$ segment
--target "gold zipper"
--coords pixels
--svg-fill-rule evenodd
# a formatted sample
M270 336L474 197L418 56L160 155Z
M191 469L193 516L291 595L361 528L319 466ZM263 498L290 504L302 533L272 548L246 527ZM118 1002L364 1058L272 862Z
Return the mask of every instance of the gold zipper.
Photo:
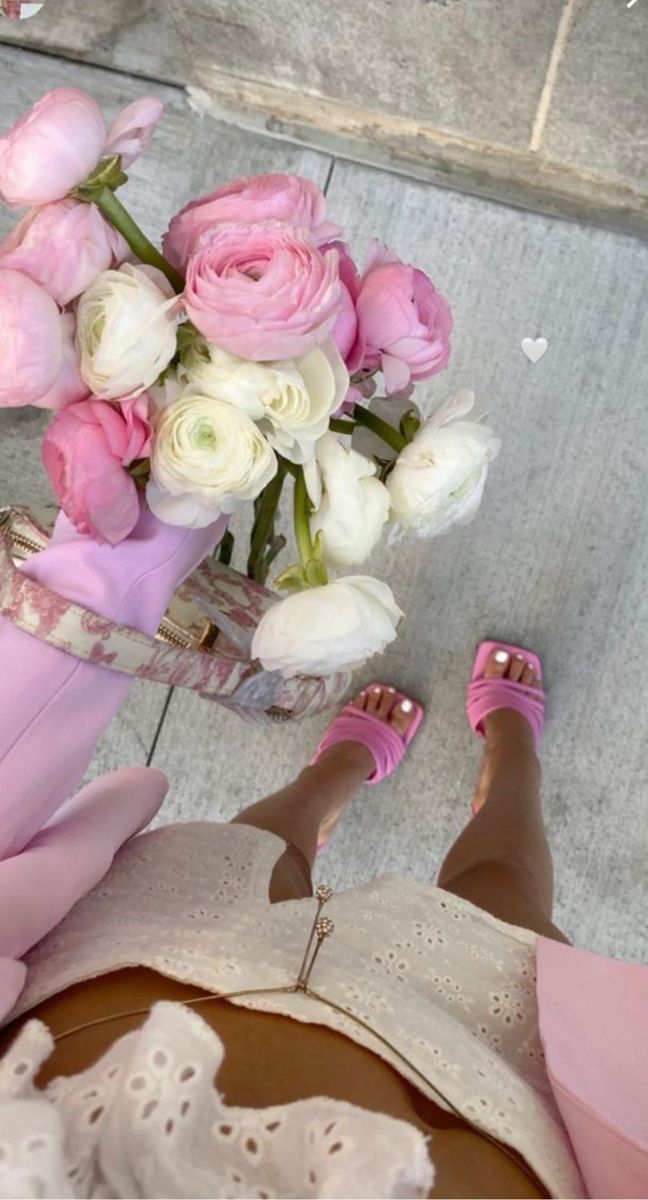
M27 550L33 553L37 553L44 549L45 543L41 544L38 544L27 538L23 535L12 531L10 531L10 537L13 545Z

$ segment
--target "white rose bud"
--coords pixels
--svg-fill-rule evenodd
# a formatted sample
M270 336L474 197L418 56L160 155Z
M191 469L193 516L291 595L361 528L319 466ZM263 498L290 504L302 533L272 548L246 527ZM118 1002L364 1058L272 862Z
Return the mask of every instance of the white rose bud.
M154 434L151 458L151 478L147 486L147 500L152 511L165 523L196 528L210 524L219 513L231 514L242 502L254 499L276 474L277 462L274 452L253 421L239 408L202 394L199 385L190 385L173 400L175 388L170 385L166 390L168 402L154 415ZM159 391L155 399L160 403Z
M125 263L119 269L103 271L80 298L77 310L77 338L81 362L81 374L95 396L104 399L115 399L138 394L155 382L176 352L177 321L181 303L163 273L153 267Z
M375 476L377 467L371 460L344 445L331 433L327 433L316 443L314 460L304 468L308 492L315 509L310 519L310 527L313 538L321 531L325 560L334 566L345 568L358 565L365 561L381 537L390 509L390 496L386 487Z
M348 576L325 585L293 594L270 608L262 618L255 632L252 644L252 655L260 660L266 670L280 670L286 678L301 674L324 676L359 666L395 639L397 623L403 614L395 601L390 588L383 582L367 576Z
M397 458L396 465L386 481L391 498L393 518L406 528L414 530L421 536L435 536L444 532L457 523L468 523L474 517L482 499L489 464L498 454L501 444L487 425L460 419L473 410L475 399L473 391L462 390L426 422Z
M195 339L182 356L181 376L190 382L199 383L205 393L240 407L255 421L275 449L292 463L303 464L313 457L315 443L327 430L330 416L341 406L349 386L348 372L332 338L299 358L279 361L255 362L237 357L202 339Z

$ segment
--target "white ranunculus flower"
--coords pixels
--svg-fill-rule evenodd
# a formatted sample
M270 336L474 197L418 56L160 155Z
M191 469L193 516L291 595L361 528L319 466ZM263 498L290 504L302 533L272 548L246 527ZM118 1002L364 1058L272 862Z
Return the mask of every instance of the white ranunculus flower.
M77 341L80 353L81 374L95 396L105 399L118 399L125 396L138 394L155 382L176 352L177 326L180 301L162 272L150 266L125 263L120 268L103 271L80 298L77 310Z
M348 576L325 585L298 592L277 603L265 613L255 632L252 644L252 654L268 670L280 670L287 678L300 674L326 676L342 670L359 666L395 639L397 622L403 615L394 598L390 588L383 582L367 576Z
M330 339L299 358L279 361L255 362L237 357L200 338L192 341L182 354L181 377L192 383L199 383L205 393L238 406L257 422L270 443L284 457L297 465L311 460L315 442L326 432L330 416L340 407L349 387L348 372L334 342Z
M231 514L242 502L254 499L276 474L277 462L274 452L254 422L240 408L203 394L198 385L190 385L175 399L160 404L161 395L155 396L159 407L153 419L154 433L151 461L151 478L147 486L147 500L152 511L165 523L191 527L203 527L215 520L219 513ZM176 391L172 384L166 389L168 398Z
M487 425L461 419L472 411L475 401L474 392L462 389L445 405L427 420L413 439L399 455L394 468L387 481L394 519L406 528L414 530L421 536L433 536L447 531L453 524L470 522L481 503L489 464L498 454L501 442Z
M305 466L305 476L309 495L315 510L309 519L313 538L321 530L325 560L334 566L345 568L358 565L365 561L380 538L390 510L390 495L385 485L375 478L376 466L371 460L344 445L331 433L326 433L316 444L314 460Z

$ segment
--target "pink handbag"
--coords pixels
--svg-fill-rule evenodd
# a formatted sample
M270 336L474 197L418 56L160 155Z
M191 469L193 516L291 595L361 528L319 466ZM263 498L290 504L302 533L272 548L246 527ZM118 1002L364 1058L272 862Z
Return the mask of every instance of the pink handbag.
M335 704L348 690L352 674L344 671L325 678L300 676L287 680L278 672L267 672L251 656L252 636L263 613L278 599L275 593L212 558L206 559L176 591L155 637L112 621L58 595L16 570L16 564L46 547L59 510L54 506L29 509L23 506L0 507L0 614L28 633L72 655L117 672L191 689L255 721L286 720L311 716Z

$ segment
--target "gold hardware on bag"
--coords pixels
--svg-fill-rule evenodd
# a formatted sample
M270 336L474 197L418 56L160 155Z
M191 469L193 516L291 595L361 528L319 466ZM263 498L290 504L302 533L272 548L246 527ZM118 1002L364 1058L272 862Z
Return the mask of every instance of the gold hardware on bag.
M167 614L162 620L155 636L159 640L185 649L200 650L208 652L212 649L219 635L219 628L208 618L204 618L204 624L198 637L192 637ZM35 537L30 537L14 527L15 519L26 519L22 512L9 506L0 510L0 533L5 533L10 539L13 560L16 565L45 549L49 539L44 533L37 541Z

